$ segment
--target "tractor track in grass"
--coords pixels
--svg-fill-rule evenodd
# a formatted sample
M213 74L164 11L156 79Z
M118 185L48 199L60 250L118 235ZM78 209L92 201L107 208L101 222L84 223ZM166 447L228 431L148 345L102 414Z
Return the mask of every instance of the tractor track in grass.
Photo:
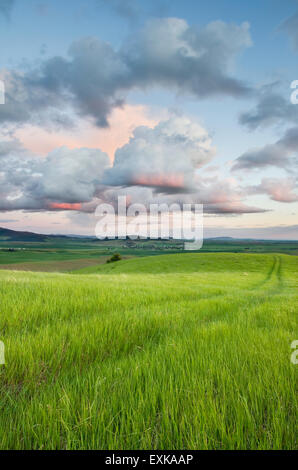
M269 291L266 289L267 292L274 293L279 293L283 286L282 269L282 260L280 256L276 255L275 254L273 261L273 263L268 272L265 278L260 282L256 284L249 289L248 290L256 291L257 290L265 287L273 281L275 281L275 285L270 288Z

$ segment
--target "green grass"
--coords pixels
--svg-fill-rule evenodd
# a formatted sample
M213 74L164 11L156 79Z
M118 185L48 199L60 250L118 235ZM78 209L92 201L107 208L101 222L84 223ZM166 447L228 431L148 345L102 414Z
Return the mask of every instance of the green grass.
M37 249L28 248L24 250L20 250L12 252L4 251L0 251L0 265L13 264L28 262L32 263L36 262L40 263L43 262L62 261L85 258L98 258L104 254L104 250L96 250L80 249L76 250L66 249L49 249L41 247Z
M297 402L297 367L290 362L291 342L297 338L297 257L276 254L177 254L127 260L111 264L87 268L76 274L49 274L0 271L0 291L1 305L0 332L6 348L6 366L0 366L0 449L297 449L296 432Z
M134 257L141 257L165 254L183 253L183 243L178 240L149 240L151 239L133 241L129 240L98 240L66 238L50 238L44 242L12 241L3 241L0 236L0 268L5 269L15 269L19 269L39 271L53 271L63 272L73 270L70 261L75 260L82 260L82 268L88 265L84 262L88 259L93 261L105 256L110 257L113 253L118 252L123 256ZM298 242L284 241L232 240L210 240L206 239L199 253L241 253L274 253L298 255ZM36 262L36 266L31 265Z

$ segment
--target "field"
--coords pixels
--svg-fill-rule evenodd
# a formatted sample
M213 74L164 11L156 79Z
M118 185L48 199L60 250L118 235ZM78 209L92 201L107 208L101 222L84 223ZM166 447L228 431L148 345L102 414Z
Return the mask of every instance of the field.
M7 237L1 237L1 227L0 230L0 269L42 272L70 272L104 263L113 253L118 252L124 258L153 256L163 254L184 253L184 243L179 240L109 240L100 241L96 239L58 237L48 236L40 242L41 235L30 234L22 237L22 232L12 232L12 240L7 240ZM292 241L274 241L223 239L206 239L199 253L273 253L298 255L298 242Z
M297 366L291 363L291 342L297 338L298 295L297 290L297 257L284 254L200 253L179 253L170 255L139 257L114 263L84 266L70 274L21 272L8 270L0 270L0 295L1 301L0 338L5 344L6 366L0 366L0 449L292 449L297 448L296 431L297 407Z

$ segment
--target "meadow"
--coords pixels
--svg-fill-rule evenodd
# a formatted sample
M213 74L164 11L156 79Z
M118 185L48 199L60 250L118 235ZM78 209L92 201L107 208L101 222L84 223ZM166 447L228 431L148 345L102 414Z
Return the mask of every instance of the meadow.
M115 263L83 267L70 273L41 273L0 270L0 295L1 301L0 338L5 344L6 365L0 367L0 449L297 449L297 366L290 362L292 341L297 339L298 294L297 289L297 257L283 254L197 253L176 254L129 259Z
M120 253L123 258L156 256L154 255L184 253L184 243L180 240L154 240L146 239L133 241L129 239L101 240L89 238L80 238L49 236L45 236L44 240L40 241L41 235L20 232L8 231L13 234L9 240L1 234L4 229L0 230L0 269L42 272L69 272L105 263L113 253ZM232 239L206 239L198 253L273 253L298 255L298 241L239 240L231 238Z

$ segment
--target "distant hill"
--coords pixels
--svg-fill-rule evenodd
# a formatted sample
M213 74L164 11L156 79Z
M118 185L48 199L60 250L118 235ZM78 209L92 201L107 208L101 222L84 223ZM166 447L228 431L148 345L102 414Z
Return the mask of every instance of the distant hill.
M47 240L48 236L29 232L16 231L0 227L0 241L11 241L38 242L42 242Z
M21 231L10 230L10 229L0 227L0 242L3 241L10 242L8 241L17 242L43 242L47 241L51 239L62 238L68 238L64 235L46 235L34 233L33 232Z
M71 234L67 235L57 235L53 234L47 235L24 231L17 231L0 227L0 242L45 242L58 239L90 241L98 242L99 240L93 236L88 236ZM220 237L213 237L205 238L204 243L210 244L219 243L249 243L253 244L266 242L267 243L291 243L291 241L279 240L249 239L251 238L244 239L225 236ZM134 240L134 242L142 241L142 243L146 242L166 241L160 238L152 240L148 238L149 239ZM172 237L167 241L173 242ZM108 240L102 240L101 242L110 241ZM120 241L125 241L122 237ZM126 236L126 240L131 240L127 237ZM175 240L173 241L179 242L179 240ZM180 240L181 244L184 240ZM116 236L115 240L117 240Z
M218 240L231 241L235 240L235 238L227 236L223 236L221 237L215 237L207 238L207 240L212 240L210 241L216 240L214 241Z

